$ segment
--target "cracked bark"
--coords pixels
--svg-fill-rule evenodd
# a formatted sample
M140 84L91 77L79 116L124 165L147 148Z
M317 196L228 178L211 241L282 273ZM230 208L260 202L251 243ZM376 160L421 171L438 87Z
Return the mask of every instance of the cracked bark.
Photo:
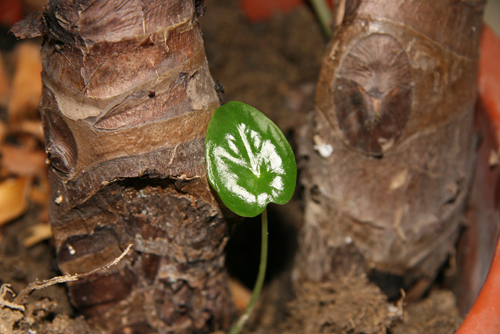
M305 222L299 237L300 247L295 278L320 281L349 271L354 266L370 274L392 275L401 278L405 289L417 281L431 282L454 245L464 216L465 202L470 184L475 160L473 113L477 94L476 79L478 60L478 43L484 1L428 1L400 0L393 2L367 0L348 2L328 49L318 81L314 119L302 132L300 152L304 165L303 178L305 205ZM331 145L333 152L330 156L322 156L316 151L323 145Z
M50 217L60 271L64 273L81 273L101 266L118 256L129 243L134 243L133 251L115 267L68 284L69 294L73 304L85 314L96 327L108 333L171 333L202 333L227 328L234 314L223 267L223 250L227 240L227 225L207 183L204 156L204 138L209 119L219 102L208 67L197 17L203 7L200 3L188 0L154 1L100 1L54 0L42 12L34 14L14 27L13 31L19 37L43 36L43 91L40 105L50 166L51 196Z

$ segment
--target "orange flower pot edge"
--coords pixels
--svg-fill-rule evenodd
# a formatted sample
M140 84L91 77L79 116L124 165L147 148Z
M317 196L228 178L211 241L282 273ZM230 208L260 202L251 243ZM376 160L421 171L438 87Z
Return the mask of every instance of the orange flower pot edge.
M269 19L274 13L281 12L286 12L294 8L305 4L302 0L275 0L271 1L267 0L241 0L240 4L247 18L252 22Z
M481 52L479 72L479 95L485 106L497 132L497 139L500 139L500 62L498 58L500 51L500 38L496 36L493 30L485 24L483 27L481 42Z
M456 334L495 334L500 333L500 235L498 235L493 259L487 277L476 300ZM481 43L481 53L479 75L479 104L485 107L489 118L496 132L497 143L500 143L500 63L497 58L500 53L500 40L488 26L484 24ZM496 224L500 224L500 221L495 221ZM498 189L498 185L492 185Z
M474 333L489 334L500 333L500 236L496 246L494 258L487 278L479 295L464 321L460 327L456 334L476 334Z

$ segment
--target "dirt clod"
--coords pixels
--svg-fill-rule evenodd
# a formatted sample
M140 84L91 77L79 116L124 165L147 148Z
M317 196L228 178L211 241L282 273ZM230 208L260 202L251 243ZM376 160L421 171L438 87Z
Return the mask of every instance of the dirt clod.
M339 279L319 284L311 282L303 283L297 293L297 298L289 304L290 316L283 324L285 333L358 333L386 333L386 329L398 318L396 307L388 302L385 296L377 286L369 282L365 276L357 276L353 274Z
M410 305L404 313L403 319L395 324L391 330L391 334L417 334L421 333L432 334L440 334L455 333L462 321L456 306L456 298L450 290L435 290L425 299Z

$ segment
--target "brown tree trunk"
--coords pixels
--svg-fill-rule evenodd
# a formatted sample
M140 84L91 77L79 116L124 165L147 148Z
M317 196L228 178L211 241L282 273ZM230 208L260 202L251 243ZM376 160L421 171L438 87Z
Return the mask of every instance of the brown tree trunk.
M407 0L387 1L362 0L345 2L339 23L324 59L317 89L314 123L303 131L301 152L307 159L302 181L305 189L305 224L300 235L300 248L296 271L302 279L320 281L351 270L353 266L376 277L389 275L399 277L405 288L418 281L415 293L419 295L435 276L456 242L460 226L464 221L464 208L475 162L475 137L473 129L473 112L477 95L476 80L478 61L478 45L484 1L435 1ZM395 291L387 291L398 293L399 286L394 283Z
M208 122L219 101L208 68L197 16L203 8L192 0L106 1L54 0L40 13L32 16L13 29L21 37L43 36L43 94L40 106L46 138L46 148L50 163L51 197L50 216L60 271L64 273L81 273L102 266L117 257L130 242L134 250L116 266L68 285L71 300L98 328L109 333L203 333L227 327L232 319L233 310L223 267L227 228L220 209L211 192L205 176L204 139Z

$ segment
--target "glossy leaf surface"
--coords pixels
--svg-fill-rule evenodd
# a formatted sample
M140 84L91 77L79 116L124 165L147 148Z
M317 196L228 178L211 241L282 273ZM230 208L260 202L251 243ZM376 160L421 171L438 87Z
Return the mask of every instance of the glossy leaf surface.
M237 214L246 217L252 217L261 213L269 202L284 204L290 200L293 194L296 182L297 170L294 154L288 142L279 128L268 118L256 109L243 103L232 101L216 109L209 124L206 139L206 155L208 179L226 206Z

